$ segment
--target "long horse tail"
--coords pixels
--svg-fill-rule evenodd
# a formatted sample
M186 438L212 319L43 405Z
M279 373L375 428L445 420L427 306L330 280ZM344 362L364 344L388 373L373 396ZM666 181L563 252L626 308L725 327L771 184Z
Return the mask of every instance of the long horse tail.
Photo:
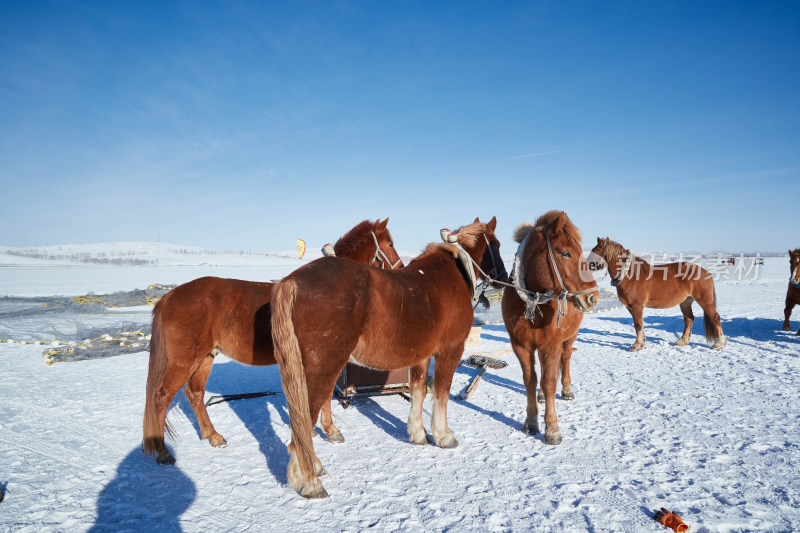
M703 321L704 323L704 331L706 339L711 342L716 343L720 338L718 335L711 316L704 311ZM714 313L718 321L719 318L717 308L717 300L715 287L712 280L713 303Z
M272 332L275 356L279 365L282 384L289 412L292 440L289 449L291 456L287 472L290 486L309 499L328 496L316 474L323 471L320 462L315 453L312 440L314 423L311 418L306 377L301 353L293 322L293 313L297 290L297 283L293 278L287 278L273 286L271 305L272 309Z
M172 439L174 436L174 430L165 418L163 427L159 420L156 397L167 368L168 362L166 345L162 329L162 319L163 305L171 293L167 293L154 307L150 346L150 354L146 390L146 398L143 422L143 449L145 456L158 455L161 451L166 449L164 438L165 431Z

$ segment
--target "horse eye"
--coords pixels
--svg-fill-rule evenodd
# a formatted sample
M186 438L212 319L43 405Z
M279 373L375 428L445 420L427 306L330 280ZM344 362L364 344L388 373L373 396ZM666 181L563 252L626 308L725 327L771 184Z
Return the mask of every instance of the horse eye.
M393 248L393 243L391 242L387 244L389 245L388 246L392 248Z
M566 258L570 258L572 257L570 252L566 251L568 252L559 252L560 255Z

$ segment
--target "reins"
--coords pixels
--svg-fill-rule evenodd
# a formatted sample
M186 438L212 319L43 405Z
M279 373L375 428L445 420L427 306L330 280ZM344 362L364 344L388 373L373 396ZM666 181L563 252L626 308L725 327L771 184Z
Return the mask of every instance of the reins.
M528 290L524 285L524 270L521 259L526 245L533 231L529 233L521 243L515 255L514 269L512 274L513 278L513 283L502 282L493 278L481 269L479 264L463 249L457 240L457 235L444 228L440 232L443 241L458 247L460 258L462 253L475 267L484 278L484 283L493 283L509 287L513 287L526 305L525 317L533 322L537 313L542 314L537 306L554 300L557 301L557 326L560 325L560 318L567 315L568 311L567 299L596 291L597 288L574 292L567 291L555 261L550 241L549 235L545 234L550 259L557 279L561 287L561 292L557 293L551 290L539 292ZM497 268L493 253L487 237L484 235L493 265L492 273L496 272ZM477 285L472 281L473 297L477 294ZM470 275L474 276L473 270L469 269Z

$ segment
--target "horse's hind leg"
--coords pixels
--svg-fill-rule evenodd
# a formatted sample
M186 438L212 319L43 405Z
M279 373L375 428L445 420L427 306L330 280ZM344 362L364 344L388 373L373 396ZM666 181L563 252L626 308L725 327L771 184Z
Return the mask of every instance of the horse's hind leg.
M572 346L577 336L576 336L564 342L563 347L560 364L561 372L561 381L562 387L561 398L564 400L574 400L575 396L572 390L571 385L570 364L572 352L573 351Z
M423 404L427 391L427 378L429 369L430 359L425 359L424 361L415 365L410 368L411 405L409 413L408 424L409 442L420 445L428 444L427 434L424 425L422 417Z
M433 393L433 404L431 420L431 429L434 442L442 448L454 448L459 445L447 423L447 407L453 375L463 352L463 344L456 348L447 350L440 350L436 358Z
M328 440L337 443L343 443L345 440L340 430L333 424L330 401L321 405L320 418L320 425Z
M692 304L694 300L690 295L680 304L680 308L684 317L684 321L685 325L682 337L676 342L676 346L684 346L689 343L694 317L692 309Z
M205 387L213 364L214 358L210 353L204 359L189 379L185 390L185 394L189 400L194 412L201 430L201 437L203 440L208 439L211 445L215 447L225 447L228 443L215 429L209 417L204 403Z

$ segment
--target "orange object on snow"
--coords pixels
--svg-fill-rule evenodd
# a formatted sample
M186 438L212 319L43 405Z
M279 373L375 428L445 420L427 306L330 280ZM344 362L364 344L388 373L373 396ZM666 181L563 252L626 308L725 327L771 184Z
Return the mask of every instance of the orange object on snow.
M654 516L655 520L665 526L670 528L679 533L687 531L690 527L684 523L680 516L662 507Z

